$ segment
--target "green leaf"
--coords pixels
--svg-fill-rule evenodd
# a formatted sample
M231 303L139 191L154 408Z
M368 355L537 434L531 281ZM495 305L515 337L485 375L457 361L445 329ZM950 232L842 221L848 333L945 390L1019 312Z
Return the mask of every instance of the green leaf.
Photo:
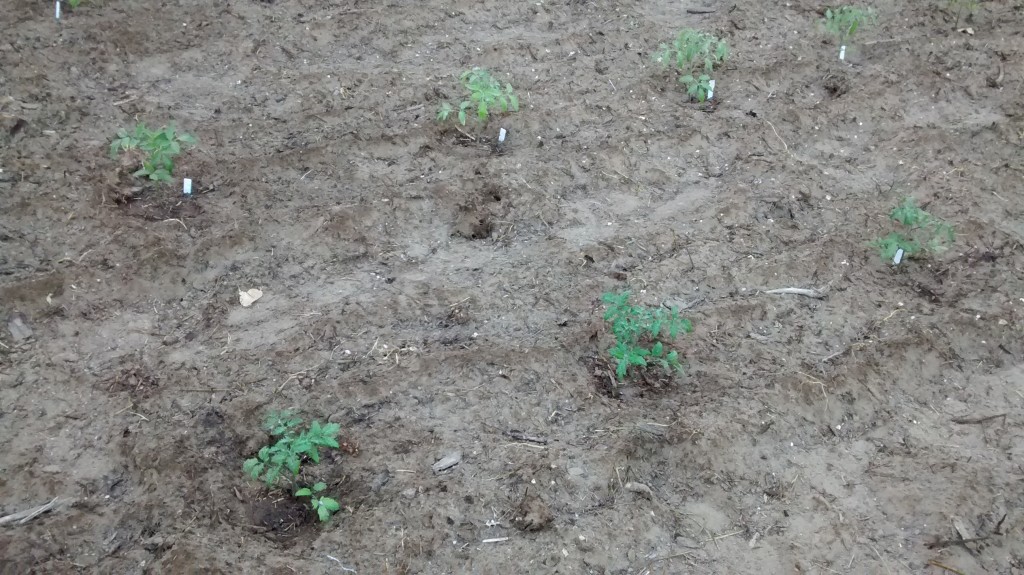
M324 426L322 431L323 435L327 437L332 438L336 437L340 432L341 425L337 423L329 423Z
M437 119L440 121L447 121L453 111L452 107L449 103L445 102L441 106L437 114Z
M609 352L612 358L619 359L625 358L629 355L630 351L629 347L623 342L619 342L615 347L610 349Z
M692 333L694 329L691 320L683 318L680 321L680 327L684 333Z
M663 344L660 342L656 342L652 347L650 354L655 357L660 357L663 352Z
M298 489L295 493L295 497L300 497L311 496L313 492L307 487L305 487Z
M322 506L318 506L316 509L320 522L325 522L331 517L331 512L326 508Z
M630 361L624 357L618 360L616 371L616 375L620 380L625 378Z
M340 511L340 505L335 499L327 497L321 497L320 502L321 506L327 509L332 512Z
M291 471L293 475L297 476L299 472L301 464L300 460L298 456L294 454L288 454L287 458L285 462L287 468Z
M255 459L247 459L243 465L243 472L249 475L253 479L258 479L265 467L263 463Z
M326 489L326 484L323 482L319 482L315 484L314 484L313 488L312 488L314 492L320 492Z

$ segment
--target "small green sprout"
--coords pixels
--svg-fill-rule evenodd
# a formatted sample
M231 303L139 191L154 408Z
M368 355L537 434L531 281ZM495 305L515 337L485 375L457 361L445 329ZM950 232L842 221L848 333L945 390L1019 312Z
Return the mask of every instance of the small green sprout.
M501 83L485 68L474 68L463 73L460 79L468 94L467 98L458 105L457 120L462 125L466 125L469 113L475 106L477 119L481 122L486 122L491 114L498 111L502 112L519 111L519 101L511 85L507 83L502 87ZM437 116L438 121L444 122L448 120L457 109L451 104L445 101L440 107Z
M198 141L190 134L176 132L173 123L156 130L151 130L141 123L136 125L134 131L122 129L117 132L117 136L110 145L110 155L114 160L123 152L139 152L141 167L132 174L137 177L147 177L151 180L160 181L169 181L174 167L174 158L180 154L183 148L194 147Z
M295 497L310 497L311 506L317 513L318 517L321 522L326 522L332 515L340 509L340 505L335 499L317 494L323 492L326 488L326 484L322 482L318 482L311 487L302 487L295 492Z
M711 74L715 68L728 58L729 48L726 42L710 34L691 29L683 29L670 45L662 43L653 55L653 60L664 68L674 65L678 72L682 74L679 79L680 83L686 86L688 95L700 102L704 102L711 91ZM704 73L697 73L700 69Z
M243 465L243 471L254 479L262 479L268 487L274 487L285 471L290 472L292 482L299 474L303 458L307 458L314 463L319 463L319 451L320 447L340 448L336 438L340 431L340 425L335 423L321 425L319 421L313 421L307 430L300 433L295 432L301 424L301 419L291 417L287 412L276 412L270 414L264 426L271 436L278 438L276 442L260 449L256 457L246 460Z
M826 9L825 16L822 21L826 32L835 37L840 45L847 45L848 42L863 24L873 22L877 19L873 10L850 6L831 8Z
M81 3L82 0L67 0L68 5L71 9L75 9L78 8Z
M890 213L890 218L906 228L906 233L893 232L872 242L871 245L879 250L880 256L886 261L894 261L899 250L903 250L904 257L910 258L922 254L937 254L945 250L955 240L955 234L952 226L917 206L913 198L907 197L895 208Z
M617 344L607 352L616 363L616 375L620 380L624 379L631 367L646 368L653 364L661 367L668 373L682 369L677 350L667 351L663 339L673 340L681 333L689 333L693 331L692 323L687 319L680 317L677 309L651 308L629 304L630 292L626 291L619 293L604 293L601 300L607 305L603 320L611 324L611 330Z

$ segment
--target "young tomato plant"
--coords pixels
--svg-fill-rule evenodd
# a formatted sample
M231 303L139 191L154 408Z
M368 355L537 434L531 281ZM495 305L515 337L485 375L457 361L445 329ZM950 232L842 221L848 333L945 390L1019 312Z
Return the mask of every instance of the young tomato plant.
M285 471L291 472L290 481L294 481L299 474L303 459L307 458L314 463L319 463L319 451L321 447L338 448L337 436L340 431L340 425L335 423L323 425L314 420L306 431L296 432L303 420L291 416L286 412L271 412L263 426L272 437L277 437L277 441L260 449L256 457L246 460L243 465L243 471L255 479L262 479L268 487L274 487Z
M337 439L341 425L334 423L323 425L314 420L305 430L301 430L303 419L293 416L288 412L270 412L263 427L275 441L272 445L263 446L254 458L247 459L243 464L243 471L253 479L262 480L268 487L275 488L282 478L295 487L304 460L319 463L320 448L340 448ZM327 484L319 482L310 487L297 486L295 497L310 497L310 503L321 522L327 521L333 513L339 510L340 506L336 500L323 494Z
M690 320L680 317L677 309L651 308L629 304L630 291L618 293L604 293L601 300L607 305L603 320L611 324L611 330L617 344L607 351L616 364L616 375L621 380L625 378L632 367L647 368L653 364L661 367L668 373L682 369L677 350L666 351L665 340L672 341L681 333L690 333L693 329Z
M825 16L822 22L827 33L835 37L840 45L847 45L849 41L862 25L877 20L873 10L850 6L835 7L826 9Z
M131 159L142 164L132 175L138 177L147 177L151 180L160 181L170 181L175 159L184 148L195 146L198 141L190 134L176 132L172 123L157 130L151 130L140 122L131 133L125 129L120 129L110 146L110 157L115 159L124 151L139 157Z
M474 68L463 73L460 79L468 94L466 98L460 102L457 108L447 102L442 103L437 115L437 119L442 122L449 120L457 109L456 118L461 125L466 125L470 113L475 107L477 119L485 124L492 113L501 112L518 111L519 107L518 99L511 85L507 82L504 86L485 68Z
M340 504L334 499L326 496L316 495L326 490L326 483L319 482L310 487L302 487L295 492L295 497L310 497L310 503L312 508L317 514L320 521L325 522L330 518L332 514L340 509Z
M907 197L895 208L890 213L890 218L904 226L903 232L893 232L872 242L872 246L879 250L879 254L884 260L898 262L896 255L902 249L904 257L910 258L924 254L937 254L945 250L955 240L955 234L952 226L917 206L913 198Z
M653 55L653 60L664 68L674 66L680 74L679 82L685 86L690 97L700 102L705 101L711 91L711 75L714 69L728 58L729 49L726 42L710 34L691 29L685 29L680 32L671 45L662 43Z

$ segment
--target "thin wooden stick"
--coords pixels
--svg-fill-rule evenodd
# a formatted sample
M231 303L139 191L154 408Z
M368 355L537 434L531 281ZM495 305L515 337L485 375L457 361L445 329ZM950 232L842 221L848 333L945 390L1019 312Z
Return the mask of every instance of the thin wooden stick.
M1008 413L1002 413L986 416L977 416L973 417L969 416L954 417L951 421L958 424L980 424L992 420L1006 417Z
M823 300L825 296L823 293L816 290L806 290L801 287L781 287L777 290L769 290L762 293L773 295L780 295L805 296L819 300Z
M0 525L4 525L8 523L16 522L20 525L24 524L38 516L52 509L58 501L57 496L48 503L38 507L11 514L4 517L0 518Z

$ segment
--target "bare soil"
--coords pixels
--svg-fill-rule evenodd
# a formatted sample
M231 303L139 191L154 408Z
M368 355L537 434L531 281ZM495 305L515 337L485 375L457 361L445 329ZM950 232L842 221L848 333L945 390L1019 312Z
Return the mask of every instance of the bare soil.
M0 527L0 572L41 573L650 573L1024 573L1024 2L987 0L957 29L943 1L876 2L879 21L858 31L844 64L820 28L817 2L564 0L312 1L88 0L56 22L50 1L6 0L0 23L0 517L59 499L43 516ZM286 491L270 491L242 474L242 462L268 440L259 425L267 411L291 408L307 419L340 423L347 446L304 470L302 481L324 481L343 509L325 526ZM681 305L697 329L675 343L689 367L673 380L612 382L600 294L627 289L644 305ZM106 151L115 132L139 121L156 127L171 121L201 142L179 158L176 174L196 180L191 199L175 185L133 181ZM733 47L710 104L690 103L672 76L650 63L651 51L686 26L719 34ZM907 194L956 227L952 250L892 267L867 243L896 229L886 214ZM518 89L522 110L458 131L433 119L440 102L460 96L457 75L472 66L488 66ZM763 292L784 287L819 288L823 299ZM239 306L238 291L256 287L266 294L250 308ZM462 462L437 474L431 465L457 451Z

